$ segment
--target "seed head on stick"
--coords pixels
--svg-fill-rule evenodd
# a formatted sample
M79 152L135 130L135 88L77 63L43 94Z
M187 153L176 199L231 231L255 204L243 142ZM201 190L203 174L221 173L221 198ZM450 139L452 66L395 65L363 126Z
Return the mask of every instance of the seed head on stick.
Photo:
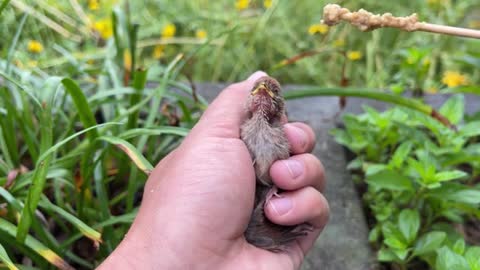
M417 14L413 13L412 15L403 17L395 17L390 13L378 14L374 14L363 9L354 12L335 4L329 4L324 7L324 13L322 22L330 26L335 25L342 21L346 21L357 27L362 31L370 31L379 28L388 27L397 28L406 31L422 31L472 38L480 39L480 31L471 29L434 24L423 22L419 22Z

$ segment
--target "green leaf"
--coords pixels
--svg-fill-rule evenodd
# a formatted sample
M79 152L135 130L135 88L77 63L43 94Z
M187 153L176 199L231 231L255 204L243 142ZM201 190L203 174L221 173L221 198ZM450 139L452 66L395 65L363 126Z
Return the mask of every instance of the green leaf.
M369 233L369 234L368 238L369 242L375 242L377 241L379 237L381 232L380 227L379 225L375 225L375 226Z
M18 269L13 262L12 262L3 246L0 243L0 261L1 261L6 265L9 270L18 270Z
M416 238L420 225L420 216L417 210L407 209L401 211L398 217L398 223L399 229L404 237L410 245Z
M457 124L463 119L464 113L464 108L465 104L464 100L464 96L460 94L457 94L448 99L442 106L439 111L442 115L446 117L452 124Z
M446 237L446 232L433 231L426 234L419 238L413 250L414 254L418 255L422 255L428 253L433 252L439 248L442 244L444 241Z
M368 176L366 180L368 184L375 188L380 189L385 189L389 190L398 191L412 190L413 188L412 184L409 178L396 172L389 170L385 170L378 173Z
M127 154L132 161L133 161L136 166L146 174L149 175L153 169L153 166L146 159L133 145L126 141L122 139L116 137L108 136L103 136L97 139L102 140L103 140L110 143L115 145Z
M410 152L413 146L411 142L408 141L403 143L396 149L389 163L390 166L393 166L393 168L400 168L403 163L406 159Z
M476 205L480 203L480 192L477 188L464 186L460 184L450 182L444 184L440 187L432 190L426 195L434 197L440 200L444 200L456 202Z
M470 137L479 136L480 134L480 121L472 121L474 122L470 122L462 127L461 128L459 131L459 134L466 137Z
M453 251L458 254L462 256L465 251L465 241L462 237L455 242L455 243L453 247Z
M449 249L449 248L445 246L437 250L437 256L435 266L436 264L436 270L470 270L469 266L466 260L462 256L457 254Z
M397 250L406 250L408 246L407 245L404 240L405 240L402 233L400 231L396 226L391 223L385 223L382 227L382 232L384 236L384 243L390 247Z
M380 262L393 262L398 260L398 258L394 252L388 248L384 247L383 247L378 251L377 258Z
M347 168L349 170L356 170L361 169L363 164L363 161L359 156L348 163Z
M480 270L480 247L476 246L466 249L465 256L464 256L471 269L472 270Z
M453 180L454 179L462 178L468 175L468 174L462 171L458 170L454 170L452 171L447 171L436 173L434 178L435 178L436 181L440 181L440 182Z
M68 78L62 79L62 84L64 85L65 89L71 96L77 110L79 114L80 119L85 128L88 128L97 125L94 115L91 110L86 98L84 94L78 85L72 80ZM88 136L91 142L98 136L97 130L93 129L88 132Z
M365 174L368 178L368 176L376 174L387 169L388 169L386 165L382 164L369 164L365 163L363 167L364 172L365 170Z
M407 250L409 249L394 249L392 250L397 257L402 261L404 261L407 257L409 251Z

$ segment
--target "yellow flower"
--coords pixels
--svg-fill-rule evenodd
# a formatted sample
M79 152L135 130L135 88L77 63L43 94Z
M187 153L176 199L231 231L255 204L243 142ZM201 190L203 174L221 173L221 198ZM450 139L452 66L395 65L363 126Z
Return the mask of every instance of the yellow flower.
M308 29L308 33L311 35L313 35L317 33L324 34L326 34L328 32L329 28L329 26L325 24L312 24L314 25L310 25L310 27Z
M169 38L175 36L176 30L176 26L174 24L170 23L169 23L163 27L161 35L164 38Z
M240 11L240 10L244 10L244 9L248 8L250 1L251 0L237 0L235 4L235 8Z
M93 27L100 35L103 39L107 39L113 35L113 31L112 24L111 20L107 19L104 19L94 22Z
M199 39L205 39L207 36L207 32L203 29L200 29L196 30L196 37Z
M467 76L458 72L454 71L446 71L443 76L442 81L443 83L449 87L454 87L468 84L468 80Z
M39 53L43 51L43 45L38 41L34 40L30 40L28 43L27 48L28 46L28 51L32 52L33 53Z
M99 8L99 1L97 0L89 0L88 3L88 8L91 10L98 10Z
M362 58L363 55L362 54L360 51L348 51L347 54L347 58L353 61L356 61Z
M154 47L153 54L153 58L155 59L159 59L163 57L164 55L164 51L165 45L157 45Z
M264 0L263 3L264 7L266 8L270 8L272 5L272 0Z
M345 44L345 40L343 39L338 39L336 40L335 40L333 44L335 48L336 47L343 47Z

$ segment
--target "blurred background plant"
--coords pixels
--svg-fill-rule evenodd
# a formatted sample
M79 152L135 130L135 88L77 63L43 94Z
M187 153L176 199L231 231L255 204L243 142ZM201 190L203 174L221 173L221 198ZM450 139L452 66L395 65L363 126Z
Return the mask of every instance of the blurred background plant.
M1 28L0 59L0 259L8 269L49 269L54 265L62 269L91 269L103 260L118 244L135 216L144 182L152 166L176 146L197 120L207 103L195 93L194 82L231 82L243 79L255 70L263 69L283 83L319 85L323 87L293 94L289 98L319 95L363 96L398 104L423 114L412 116L411 129L426 129L424 136L435 136L441 143L432 155L443 162L450 153L460 159L478 154L478 147L473 146L461 152L462 147L478 142L478 134L470 132L468 139L452 133L451 126L443 125L424 115L432 113L432 109L421 102L422 95L441 93L479 93L480 41L420 33L407 33L392 29L362 33L347 25L329 27L320 23L324 1L313 0L297 1L275 0L197 1L55 0L1 0L0 5ZM387 162L396 149L406 141L410 143L410 157L421 162L428 151L415 138L403 137L392 131L400 128L387 122L399 116L395 111L381 114L370 111L368 116L345 118L348 134L336 133L337 139L355 152L365 164ZM351 10L364 8L377 13L390 12L400 16L417 12L421 19L431 22L480 29L480 4L476 1L435 0L402 2L362 0L340 2ZM400 249L381 244L388 230L399 215L410 217L415 226L417 212L423 217L422 208L415 213L394 211L389 221L372 222L373 239L385 260L406 268L415 258L411 249L416 240L431 228L422 223L422 235L416 229ZM375 188L366 193L366 203L373 208L385 199L391 207L400 195ZM462 118L476 124L480 115L464 116L464 111L443 109L440 113L446 115L451 124L463 127ZM439 269L450 269L447 262L435 262L428 253L423 261ZM458 170L459 163L438 164L435 172ZM448 255L454 251L462 256L468 252L458 247L445 244L443 252ZM414 172L401 177L413 177L412 187L423 184ZM478 177L478 163L470 162L472 170L464 173ZM378 137L386 138L385 145L368 144L369 140ZM414 207L405 203L409 193L395 207ZM369 128L357 130L349 125L363 125L366 120ZM479 213L463 208L462 217ZM414 162L409 162L409 172L415 169ZM401 99L399 94L419 99ZM344 141L348 136L354 136L354 141ZM358 87L343 92L344 87ZM454 119L450 114L462 115Z

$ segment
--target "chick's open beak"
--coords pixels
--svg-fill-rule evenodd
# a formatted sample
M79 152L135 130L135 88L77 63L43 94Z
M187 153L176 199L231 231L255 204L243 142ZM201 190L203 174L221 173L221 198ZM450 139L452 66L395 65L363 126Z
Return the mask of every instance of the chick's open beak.
M263 84L260 84L257 88L252 91L251 95L255 95L259 93L258 92L262 90L266 91L268 95L272 98L274 97L274 93L262 83Z

